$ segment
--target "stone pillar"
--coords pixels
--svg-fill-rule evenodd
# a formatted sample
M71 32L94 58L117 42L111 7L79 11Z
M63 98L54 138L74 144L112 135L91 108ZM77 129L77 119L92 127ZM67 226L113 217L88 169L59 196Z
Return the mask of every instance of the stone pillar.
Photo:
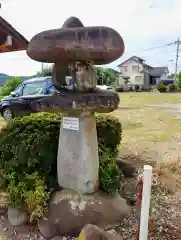
M77 118L74 117L74 120L78 121L78 126L76 130L70 129L71 127L66 124L63 124L63 118L60 130L59 142L57 163L58 179L59 186L66 189L71 189L79 192L85 194L90 194L94 192L98 189L99 181L99 169L98 146L96 126L96 119L94 114L90 114L88 115L80 116Z

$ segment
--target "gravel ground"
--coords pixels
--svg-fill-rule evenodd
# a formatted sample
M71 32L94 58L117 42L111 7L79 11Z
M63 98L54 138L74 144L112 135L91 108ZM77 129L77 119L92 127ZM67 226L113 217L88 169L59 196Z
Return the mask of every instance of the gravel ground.
M158 196L152 198L153 204L152 215L150 218L150 226L149 239L156 240L170 240L174 239L181 240L181 231L180 226L181 222L179 220L181 219L179 219L181 215L181 200L175 197L171 196ZM138 227L138 222L137 218L136 209L137 208L133 207L132 214L128 219L125 219L123 223L119 229L115 230L120 233L123 237L123 239L128 240L137 240L136 235Z
M181 240L181 192L178 191L176 195L172 195L167 192L164 187L159 181L158 175L154 174L153 179L152 195L151 202L150 225L149 236L148 240L175 240L173 239ZM127 218L123 222L120 227L115 229L117 233L118 233L122 236L124 240L139 240L136 238L138 227L138 217L136 209L136 204L132 208L132 214ZM132 179L132 182L129 178L128 184L127 182L125 192L129 195L125 197L129 200L131 198L135 198L136 186L137 179ZM132 184L131 187L128 185Z
M152 189L151 209L150 226L149 240L175 240L173 239L181 240L181 195L179 191L176 195L171 195L166 192L161 188L159 183L157 182ZM25 226L21 228L14 230L8 223L7 216L0 216L0 240L44 240L44 238L38 233L37 229L29 226ZM121 235L124 240L138 240L136 236L138 228L138 219L136 209L136 204L132 208L132 213L129 217L124 220L118 228L110 230L109 232L115 232ZM126 180L124 197L130 202L130 198L132 203L135 203L136 193L136 179L131 178ZM66 240L71 238L62 237L55 240L63 239Z
M29 225L25 225L20 227L15 227L17 228L12 227L9 223L6 215L1 215L0 218L0 240L48 240L41 235L40 234L37 228ZM67 237L63 236L61 237L56 237L51 240L75 240L75 238Z

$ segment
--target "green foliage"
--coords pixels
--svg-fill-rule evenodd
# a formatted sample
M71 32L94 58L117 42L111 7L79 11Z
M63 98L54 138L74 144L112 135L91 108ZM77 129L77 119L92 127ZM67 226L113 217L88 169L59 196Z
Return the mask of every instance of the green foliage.
M20 208L23 204L23 197L24 191L26 187L25 182L21 180L19 180L15 172L12 172L7 175L8 182L7 185L7 189L9 200L8 202L10 203L12 207L16 208Z
M175 78L175 73L172 73L168 75L168 78Z
M95 67L95 69L97 77L97 84L100 85L111 85L116 83L117 75L118 77L118 72L115 70L111 68L107 68ZM52 74L52 65L51 67L47 67L42 70L43 71L37 72L36 76L38 77L41 76L51 76Z
M168 87L168 91L171 92L175 92L177 90L177 86L174 84L169 84Z
M16 208L20 208L23 206L27 211L30 216L30 221L32 221L36 220L42 216L43 216L44 212L47 208L47 204L49 197L50 193L46 191L46 186L44 182L37 172L35 172L31 174L22 174L24 177L24 179L20 178L19 180L18 176L20 175L15 172L13 172L7 175L7 189L9 198L9 202L12 206Z
M10 93L16 89L16 87L22 83L22 80L18 77L13 77L5 83L0 89L0 96L6 96L10 94Z
M136 92L140 90L140 86L139 85L135 85L135 87L134 87Z
M50 191L59 189L57 182L57 153L60 123L60 114L40 113L28 116L12 120L0 133L0 167L8 177L8 179L4 184L10 194L10 201L14 206L18 206L24 203L32 219L35 219L42 215L43 210L47 203ZM98 142L99 146L100 168L100 184L102 189L109 194L114 194L120 186L120 174L117 168L114 160L116 156L118 147L120 143L122 134L122 130L120 122L117 119L110 116L103 116L101 115L96 117Z
M47 67L42 69L43 70L39 72L38 71L36 75L37 77L44 76L52 76L52 65L51 67Z
M123 87L116 87L115 90L117 92L123 92L124 91Z
M58 136L60 121L56 120L52 120L48 117L42 118L41 114L37 116L37 118L35 114L31 117L27 117L16 119L9 123L7 127L1 132L0 137L0 142L1 146L0 153L0 169L4 169L8 175L9 172L16 172L19 180L24 180L24 172L30 174L37 169L40 176L46 179L46 185L51 189L51 184L55 185L53 181L56 175L56 156L58 140Z
M116 80L118 75L118 72L115 70L111 68L107 68L95 67L97 78L97 84L100 85L112 85L116 84Z
M118 119L110 116L104 116L100 115L96 117L97 135L98 139L99 147L103 146L113 152L117 151L117 148L120 143L122 135L122 128L121 124Z
M26 175L25 177L26 181L26 188L23 195L26 208L30 216L30 221L33 221L38 219L42 216L43 216L45 211L47 210L47 206L50 195L50 192L47 191L45 183L39 176L37 172L34 173L30 175Z
M106 192L111 195L113 195L117 193L119 189L123 187L123 175L122 173L117 166L115 160L116 160L116 156L117 154L113 152L113 153L108 149L101 150L103 149L99 148L99 153L100 165L99 169L100 183L100 188Z
M159 92L164 93L162 92L166 92L166 87L163 82L160 82L160 83L157 88Z
M0 169L0 190L1 190L5 191L6 189L5 188L7 185L7 176L4 172L4 171Z
M177 86L180 91L181 89L181 72L179 72L177 80Z

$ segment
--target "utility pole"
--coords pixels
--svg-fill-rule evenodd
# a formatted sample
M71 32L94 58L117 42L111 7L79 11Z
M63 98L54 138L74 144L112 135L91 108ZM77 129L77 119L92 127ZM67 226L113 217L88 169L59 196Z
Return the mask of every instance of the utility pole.
M175 69L175 73L174 82L176 85L177 75L178 64L179 54L179 48L181 43L178 37L178 40L176 42L177 46L176 51L176 56Z

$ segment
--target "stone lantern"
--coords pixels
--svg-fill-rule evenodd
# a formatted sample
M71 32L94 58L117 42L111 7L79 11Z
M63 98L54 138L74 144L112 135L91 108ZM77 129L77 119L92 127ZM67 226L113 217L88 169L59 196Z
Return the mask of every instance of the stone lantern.
M28 56L36 61L54 63L52 78L54 86L59 90L59 94L47 97L33 102L31 107L38 111L46 111L55 112L59 111L63 114L60 132L58 153L57 160L58 182L61 187L65 189L72 189L85 194L89 194L94 192L98 189L99 183L99 163L95 113L108 113L115 110L118 106L119 102L119 97L117 93L113 91L103 90L96 89L96 74L94 69L94 65L106 64L110 63L120 57L124 51L124 44L120 35L114 30L110 28L97 26L93 27L84 27L80 20L75 17L71 17L63 24L62 28L58 29L44 31L34 36L30 42L27 51ZM73 80L73 88L69 91L66 87L66 76L71 76Z

